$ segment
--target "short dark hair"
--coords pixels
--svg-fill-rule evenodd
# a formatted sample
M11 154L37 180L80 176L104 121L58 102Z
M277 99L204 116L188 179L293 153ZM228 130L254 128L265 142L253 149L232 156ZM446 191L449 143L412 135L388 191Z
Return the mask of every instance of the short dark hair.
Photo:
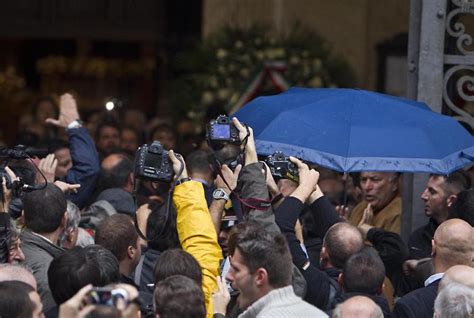
M175 137L176 137L176 133L172 126L169 124L165 123L157 125L155 128L154 127L150 133L150 138L153 138L154 134L158 132L165 132L171 134ZM153 141L152 139L151 141Z
M345 263L350 256L359 251L363 246L363 240L361 235L357 228L345 222L341 222L334 225L328 229L323 240L323 244L326 248L329 260L333 266L339 269L342 269Z
M121 160L114 166L110 169L101 168L101 172L98 187L102 190L113 188L120 188L126 185L128 181L129 175L134 171L134 167L133 163L126 155L118 154Z
M52 153L53 153L58 150L66 148L69 149L69 144L67 141L60 139L56 138L48 141L49 147L49 152Z
M12 160L8 165L10 169L14 172L16 176L21 178L24 183L31 185L36 183L36 170L31 162L27 160Z
M118 261L111 253L104 248L92 245L85 248L79 247L74 248L53 259L48 270L48 280L50 289L57 304L59 305L66 301L76 294L81 288L89 284L96 286L104 286L109 284L118 282L120 277Z
M98 124L98 125L96 129L95 140L99 140L97 139L100 138L101 132L102 129L106 127L111 127L115 129L119 132L120 135L121 131L121 128L118 123L114 120L110 118L107 118Z
M201 286L193 280L183 275L173 275L159 282L155 288L154 299L155 312L161 318L204 318L206 315L206 311L203 292Z
M385 277L385 267L377 252L371 247L364 247L363 249L349 258L345 264L343 269L344 277L344 287L346 292L358 292L372 294L376 294L382 285Z
M457 194L462 191L465 190L469 189L471 186L471 182L469 176L462 170L457 170L445 177L445 183L443 184L443 188L445 191L447 196L454 194Z
M456 199L449 209L449 219L455 218L459 218L467 222L474 227L474 189L471 189L462 191L458 194Z
M200 172L207 173L212 172L211 166L212 162L211 162L209 153L203 150L195 150L188 155L186 159L186 165L189 173L191 174L195 172Z
M118 213L107 217L100 223L96 231L95 238L96 244L100 245L111 251L114 256L119 260L119 262L126 258L129 246L137 247L138 234L130 216L120 213Z
M47 183L45 188L25 193L22 199L24 210L25 226L36 233L52 233L60 227L64 214L67 209L67 202L64 193L55 185L51 183Z
M36 116L39 109L39 105L44 102L49 103L53 106L55 113L54 118L57 118L59 114L59 107L56 101L53 97L48 95L43 95L45 96L41 96L37 99L35 101L33 105L33 115L35 115Z
M181 249L172 249L166 251L161 254L157 261L155 265L154 272L154 277L155 285L159 282L171 276L176 275L182 275L188 277L193 280L200 285L202 284L202 277L201 268L198 262L192 255L185 251Z
M121 318L122 316L122 312L118 308L110 306L104 305L95 305L94 308L87 317L92 318Z
M249 273L255 273L259 268L263 268L267 271L269 283L272 287L277 288L288 286L291 282L292 268L292 258L285 237L281 234L272 235L265 230L261 225L254 222L245 222L237 225L230 231L228 243L229 255L233 255L237 249L242 256L245 265L249 268Z
M151 212L147 220L146 235L148 240L148 247L158 251L163 251L174 248L181 248L176 227L176 213L174 207L172 206L168 209L167 204L161 204L153 200L149 205Z
M35 307L34 303L30 300L29 293L35 290L26 283L18 281L4 281L0 283L0 317L11 318L31 318Z

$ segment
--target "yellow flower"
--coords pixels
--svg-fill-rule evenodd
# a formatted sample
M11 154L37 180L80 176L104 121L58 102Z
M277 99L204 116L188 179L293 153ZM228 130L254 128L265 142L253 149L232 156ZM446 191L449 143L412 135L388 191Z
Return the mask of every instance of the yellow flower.
M295 65L299 64L300 60L299 57L298 57L294 55L290 57L289 63L293 65Z
M219 49L218 49L216 53L216 57L219 59L224 59L227 55L227 51L225 49L221 48Z
M201 98L201 102L205 105L209 105L213 103L214 99L214 96L212 92L208 91L204 91L202 94Z
M217 88L218 86L218 81L216 76L211 76L209 80L209 86L212 88Z
M311 87L315 87L317 88L322 86L322 79L318 76L313 77L310 81L309 84Z
M313 61L313 67L316 72L319 72L321 70L322 64L321 60L319 58L315 58Z
M250 70L248 68L244 68L240 70L240 75L245 78L249 76L250 74Z
M225 88L218 90L217 94L219 99L225 100L226 99L230 96L231 92L229 89Z

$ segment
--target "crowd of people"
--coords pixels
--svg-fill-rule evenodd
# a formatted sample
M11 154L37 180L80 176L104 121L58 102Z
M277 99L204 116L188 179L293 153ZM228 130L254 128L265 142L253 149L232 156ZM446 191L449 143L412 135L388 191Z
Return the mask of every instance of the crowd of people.
M401 215L403 210L400 189L402 174L395 172L364 172L348 175L341 175L292 157L288 159L298 172L293 178L277 177L257 153L252 129L234 117L229 124L238 131L238 142L202 142L203 138L194 136L188 122L181 122L179 132L168 122L153 119L148 122L142 113L132 110L118 116L92 114L85 123L81 120L75 97L64 93L57 107L53 98L41 98L36 105L35 112L21 121L19 143L31 146L41 145L50 150L44 158L6 159L2 174L2 204L0 218L0 317L212 317L474 317L474 191L468 174L460 170L447 175L431 175L421 196L429 222L414 231L406 242L400 236ZM140 145L153 142L159 147L152 160L134 160Z

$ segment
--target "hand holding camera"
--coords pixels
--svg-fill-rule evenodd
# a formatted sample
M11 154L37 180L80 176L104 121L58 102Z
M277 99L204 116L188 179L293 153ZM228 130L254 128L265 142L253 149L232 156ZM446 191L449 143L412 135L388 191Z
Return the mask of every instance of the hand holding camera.
M2 184L2 194L0 198L2 202L2 207L1 212L8 212L8 207L10 202L12 198L12 188L13 182L18 180L18 179L14 172L7 166L3 168L0 168L0 176Z
M85 317L98 306L103 306L114 307L121 312L121 317L136 317L139 311L138 291L133 286L125 284L118 284L112 287L94 287L90 284L80 289L74 296L60 306L59 311L59 318L80 317Z
M299 178L299 185L296 189L291 195L299 200L304 203L316 189L319 178L319 172L311 168L306 164L300 160L294 157L289 157L290 161L297 166L298 170Z
M239 132L239 137L242 141L245 140L245 165L247 165L258 162L258 158L257 155L255 142L252 128L246 125L245 126L235 117L231 120Z
M172 150L169 151L169 156L175 176L175 180L181 180L189 178L188 174L184 160L181 155L176 153Z
M281 152L276 152L270 155L265 159L265 163L267 164L274 179L278 180L283 178L284 179L288 179L293 181L299 184L299 178L298 167L294 163L289 160L291 159Z

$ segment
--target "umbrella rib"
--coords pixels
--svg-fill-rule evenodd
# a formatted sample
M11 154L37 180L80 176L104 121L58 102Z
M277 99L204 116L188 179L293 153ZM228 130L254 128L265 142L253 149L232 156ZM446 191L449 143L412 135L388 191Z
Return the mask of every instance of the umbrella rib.
M343 168L344 172L347 172L347 168L349 159L349 152L351 143L352 129L352 125L349 125L349 133L347 146L346 155L344 159L344 166ZM353 104L350 104L350 113L349 120L348 122L352 123L352 118L354 110L354 108Z

